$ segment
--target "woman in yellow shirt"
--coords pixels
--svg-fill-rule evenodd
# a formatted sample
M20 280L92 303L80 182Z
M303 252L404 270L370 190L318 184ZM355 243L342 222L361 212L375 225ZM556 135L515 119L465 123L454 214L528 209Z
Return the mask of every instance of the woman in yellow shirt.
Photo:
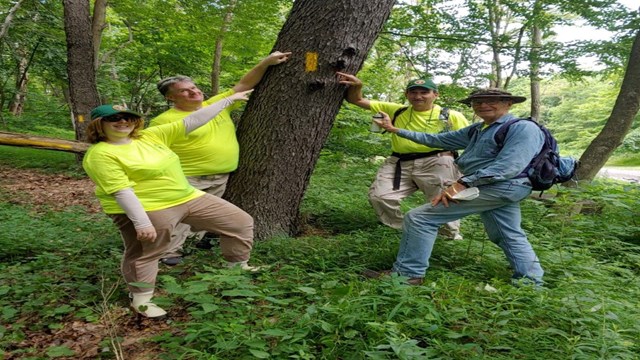
M119 106L103 105L91 110L92 121L87 128L87 141L93 144L84 156L83 168L96 185L96 194L103 208L118 228L124 242L124 254L121 266L122 273L130 291L134 310L146 317L155 318L166 316L166 311L151 302L158 269L158 261L170 245L171 233L178 223L186 223L198 229L220 234L220 247L228 267L239 266L247 270L255 269L247 264L253 244L253 218L236 206L222 199L196 189L188 183L181 169L179 158L170 148L171 144L211 120L222 110L238 100L247 100L250 91L233 94L191 114L182 121L144 129L141 115ZM142 282L150 286L140 287Z

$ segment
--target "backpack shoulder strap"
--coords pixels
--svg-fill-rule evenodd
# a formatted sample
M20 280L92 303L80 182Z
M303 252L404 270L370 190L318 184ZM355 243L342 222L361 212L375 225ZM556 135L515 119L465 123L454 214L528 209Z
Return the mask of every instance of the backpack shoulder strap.
M395 125L395 122L397 117L408 109L409 108L405 106L400 108L395 111L391 120L392 125Z
M483 122L478 122L471 125L470 124L470 129L468 133L469 140L473 138L475 134L479 132L481 127L483 126Z
M499 149L501 149L504 145L504 141L508 132L509 128L512 124L521 120L526 120L534 122L536 125L538 124L533 118L529 117L527 118L517 118L506 121L496 132L494 136L494 140L495 140L497 144Z

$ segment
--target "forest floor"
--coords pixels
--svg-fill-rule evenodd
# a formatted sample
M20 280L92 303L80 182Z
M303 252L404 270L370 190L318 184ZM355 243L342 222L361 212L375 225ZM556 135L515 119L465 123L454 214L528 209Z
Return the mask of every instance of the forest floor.
M25 338L20 344L16 344L17 348L25 349L30 348L45 351L52 346L64 345L75 352L74 359L96 359L104 350L104 341L112 336L114 331L124 339L120 345L120 350L124 359L131 360L156 359L160 351L152 342L144 341L167 331L171 328L166 322L150 320L132 316L121 308L121 313L110 313L111 319L104 323L94 324L71 319L58 330L47 329L35 331L24 330ZM60 174L47 174L40 171L28 169L17 169L0 166L0 192L4 195L8 195L7 202L32 207L34 211L59 211L72 206L80 206L93 213L102 212L94 193L94 185L89 178L76 178ZM19 359L9 355L3 359ZM171 318L177 320L186 313Z
M121 350L125 359L154 359L161 350L152 343L140 340L149 339L171 329L166 322L157 322L133 317L127 314L115 317L117 323L106 326L99 324L82 323L72 319L58 331L39 331L30 333L26 332L26 339L17 347L26 348L46 349L61 342L76 353L75 359L94 359L103 351L104 341L115 328L126 339L121 344ZM8 196L8 202L32 207L36 211L62 210L72 206L85 207L90 213L99 213L101 208L94 194L94 185L89 178L78 178L60 174L47 174L41 171L28 169L18 169L0 166L0 192ZM632 182L640 182L640 168L627 168L605 167L599 175ZM181 316L188 317L187 313Z

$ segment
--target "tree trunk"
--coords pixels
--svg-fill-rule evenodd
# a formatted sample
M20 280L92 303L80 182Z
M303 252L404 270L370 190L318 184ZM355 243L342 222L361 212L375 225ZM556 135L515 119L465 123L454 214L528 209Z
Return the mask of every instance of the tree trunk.
M490 80L490 87L498 88L502 86L502 67L500 54L502 47L502 43L500 33L502 20L499 2L487 4L491 39L492 61L491 65L492 73L492 77Z
M540 77L540 51L542 44L542 31L536 24L532 28L532 47L529 58L530 64L530 83L531 107L530 116L539 122L542 121L540 108L541 108Z
M25 54L21 54L18 66L18 72L16 75L16 91L14 96L10 103L9 107L9 111L12 115L16 116L20 116L24 108L24 104L26 100L27 90L27 85L29 80L29 76L27 71L29 62Z
M67 45L67 70L68 74L72 115L77 140L84 140L86 128L90 119L90 111L100 103L96 82L94 63L94 51L92 43L92 30L89 5L88 0L64 0L64 20Z
M92 35L92 41L94 56L94 68L96 72L100 66L99 55L101 44L101 39L103 31L105 27L106 14L107 4L107 0L95 0L92 21L92 27L91 31Z
M335 72L342 71L354 74L359 70L391 10L395 0L324 0L297 0L277 39L274 50L293 52L292 57L288 62L268 70L263 80L255 89L240 122L238 132L241 151L239 171L231 177L226 196L232 202L254 216L256 239L264 239L278 235L296 235L299 229L299 208L313 170L343 99L345 87L338 84Z
M592 180L603 166L617 147L623 142L624 138L631 128L634 119L640 108L640 30L635 36L622 85L611 114L607 122L602 130L598 135L590 144L580 158L581 165L577 173L579 180Z
M224 37L233 18L233 15L237 0L231 0L227 7L221 28L219 34L216 39L212 68L210 77L211 79L211 96L219 94L220 82L221 63Z
M24 0L18 0L12 7L9 11L5 18L1 27L0 28L0 40L1 40L5 37L8 32L8 30L10 27L15 14L20 7L23 1Z

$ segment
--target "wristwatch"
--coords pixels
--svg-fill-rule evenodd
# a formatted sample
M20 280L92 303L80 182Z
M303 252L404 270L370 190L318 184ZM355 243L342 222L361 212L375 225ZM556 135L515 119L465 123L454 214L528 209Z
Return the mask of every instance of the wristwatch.
M470 187L469 184L463 181L461 177L460 179L457 180L457 184L458 183L464 186L465 188L469 188Z

